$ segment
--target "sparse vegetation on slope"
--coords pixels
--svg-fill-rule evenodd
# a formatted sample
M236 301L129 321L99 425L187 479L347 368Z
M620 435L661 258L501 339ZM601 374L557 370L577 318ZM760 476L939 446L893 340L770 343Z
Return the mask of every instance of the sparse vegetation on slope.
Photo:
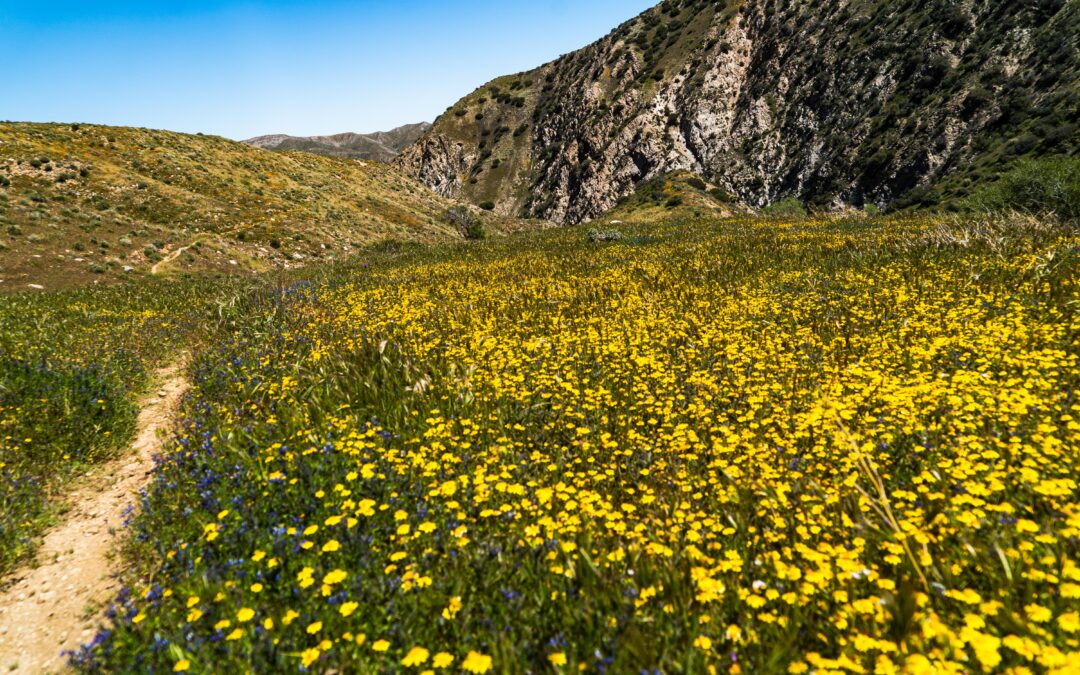
M339 258L381 239L428 241L462 236L443 216L452 203L384 165L320 157L301 153L271 153L220 138L149 130L80 125L1 124L0 132L0 291L25 289L29 283L54 289L148 274L155 265L167 272L253 272ZM517 222L477 212L490 231L499 232L522 227Z
M615 221L642 224L661 222L679 218L719 218L749 211L734 204L733 198L721 189L688 172L676 171L652 179L641 184L633 194L620 198L615 208L602 215L596 222L611 222Z

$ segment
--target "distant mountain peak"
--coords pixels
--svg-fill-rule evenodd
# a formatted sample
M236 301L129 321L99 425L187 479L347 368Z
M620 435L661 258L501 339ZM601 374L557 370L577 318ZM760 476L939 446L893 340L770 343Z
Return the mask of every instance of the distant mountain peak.
M401 126L389 131L370 133L343 133L332 135L303 137L280 134L265 135L243 141L247 145L275 151L300 151L332 157L378 161L387 163L393 160L404 148L409 146L431 129L432 124L425 122Z

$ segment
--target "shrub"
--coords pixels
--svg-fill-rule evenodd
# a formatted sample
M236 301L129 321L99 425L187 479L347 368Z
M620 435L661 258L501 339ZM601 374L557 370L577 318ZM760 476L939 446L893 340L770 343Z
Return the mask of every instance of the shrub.
M614 243L622 241L625 237L621 232L614 230L590 230L587 234L588 241L595 243Z
M666 201L665 206L670 209L682 205L684 201L682 197L677 195L671 197Z
M465 228L464 235L467 240L483 240L487 238L487 231L483 224L478 220L474 220Z
M465 207L459 206L455 206L446 210L443 215L443 220L457 228L466 239L471 240L482 240L487 238L487 233L483 224Z
M802 202L795 198L788 198L771 204L763 209L762 213L769 216L787 218L805 217L807 212Z
M496 204L492 201L485 201L479 204L479 206L482 209L488 211L494 211Z
M686 184L693 188L701 191L705 191L707 187L706 183L701 179L695 176L696 177L691 177L686 180Z
M719 202L726 204L732 203L736 200L735 196L719 187L709 190L709 195Z
M446 210L443 215L443 219L450 224L456 226L463 232L475 219L466 207L455 206Z
M1023 160L993 183L980 188L963 204L971 209L992 211L1013 210L1037 214L1052 213L1065 220L1080 220L1080 158L1070 157L1057 157Z
M761 210L762 214L784 218L798 218L807 215L806 207L798 200L793 197L770 204Z

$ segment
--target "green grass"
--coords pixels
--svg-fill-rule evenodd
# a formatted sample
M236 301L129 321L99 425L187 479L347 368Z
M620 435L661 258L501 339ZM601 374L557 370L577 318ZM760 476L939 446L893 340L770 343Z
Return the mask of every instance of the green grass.
M969 198L960 204L963 209L994 212L1011 209L1042 216L1048 215L1067 220L1080 221L1080 157L1058 157L1023 160L992 182L982 186Z

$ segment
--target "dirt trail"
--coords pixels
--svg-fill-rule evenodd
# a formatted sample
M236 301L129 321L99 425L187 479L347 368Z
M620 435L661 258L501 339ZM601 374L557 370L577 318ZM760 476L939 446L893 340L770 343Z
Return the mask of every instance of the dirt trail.
M37 556L38 567L21 569L0 584L5 589L0 596L0 673L50 673L65 669L66 661L61 653L89 642L102 621L101 610L119 589L115 566L110 554L116 547L126 508L135 502L137 491L149 484L154 466L153 457L161 448L161 433L171 427L173 411L187 387L180 365L161 370L157 375L159 389L144 402L138 421L137 437L127 453L88 475L67 499L72 509L62 517L62 522L47 533Z
M151 275L159 275L162 267L169 264L179 258L182 254L195 246L198 241L197 239L196 241L186 246L181 247L164 258L152 266L150 272Z

